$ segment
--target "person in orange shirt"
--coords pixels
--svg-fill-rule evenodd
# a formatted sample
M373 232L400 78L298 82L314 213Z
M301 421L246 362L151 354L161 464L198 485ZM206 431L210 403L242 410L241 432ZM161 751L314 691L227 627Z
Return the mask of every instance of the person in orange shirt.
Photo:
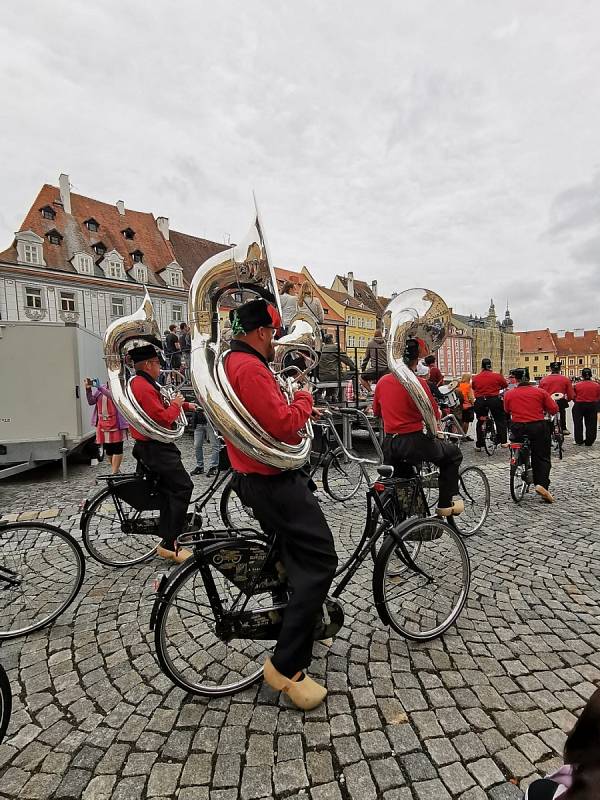
M475 398L471 384L472 374L467 372L462 374L458 389L462 399L461 403L462 419L462 428L466 437L470 440L470 437L467 436L470 423L474 421L474 408Z

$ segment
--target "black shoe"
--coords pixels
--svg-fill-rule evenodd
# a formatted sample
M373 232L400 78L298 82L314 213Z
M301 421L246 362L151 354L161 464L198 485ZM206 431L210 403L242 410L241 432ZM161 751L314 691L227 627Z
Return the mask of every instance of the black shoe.
M218 470L216 467L210 467L207 473L207 477L213 477L217 474Z
M197 467L190 473L192 476L201 475L204 473L204 468L202 467Z

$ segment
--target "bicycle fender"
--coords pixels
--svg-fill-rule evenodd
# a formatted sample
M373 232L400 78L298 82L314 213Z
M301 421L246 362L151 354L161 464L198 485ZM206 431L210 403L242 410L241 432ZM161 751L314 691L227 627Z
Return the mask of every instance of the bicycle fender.
M81 513L80 522L80 530L84 531L83 530L89 516L89 509L92 504L96 501L96 499L106 492L106 488L102 488L90 497L87 497L80 506Z
M154 631L159 608L163 600L164 591L169 581L168 573L163 573L157 587L154 601L151 612L149 623L149 630Z

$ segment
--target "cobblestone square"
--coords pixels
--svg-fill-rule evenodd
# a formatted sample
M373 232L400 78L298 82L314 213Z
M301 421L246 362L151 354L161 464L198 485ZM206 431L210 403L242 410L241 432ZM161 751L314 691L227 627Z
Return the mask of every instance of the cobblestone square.
M158 670L149 624L154 579L166 568L159 560L121 570L106 568L88 558L85 583L75 602L51 628L0 646L0 659L9 674L15 699L9 733L0 748L0 797L36 798L230 800L307 797L313 800L517 800L531 781L559 765L565 736L600 679L600 548L598 544L600 449L577 448L569 440L563 462L553 461L552 487L558 502L548 507L532 494L518 507L509 499L507 454L500 450L491 458L468 449L464 461L484 467L492 488L492 509L484 530L466 542L474 570L469 600L456 625L440 640L423 645L408 643L382 625L372 603L370 560L366 562L342 596L347 622L330 648L316 644L313 672L326 677L329 694L325 705L302 715L259 684L233 697L211 699L187 696ZM62 483L59 469L30 473L0 484L0 514L6 517L32 512L71 531L79 538L79 503L96 489L95 478L107 470L102 466L73 465L67 484ZM365 518L364 492L344 506L319 493L341 553L358 537ZM186 436L182 445L187 468L193 467L191 440ZM218 497L209 506L210 519L217 521ZM127 452L123 469L132 469L132 456Z

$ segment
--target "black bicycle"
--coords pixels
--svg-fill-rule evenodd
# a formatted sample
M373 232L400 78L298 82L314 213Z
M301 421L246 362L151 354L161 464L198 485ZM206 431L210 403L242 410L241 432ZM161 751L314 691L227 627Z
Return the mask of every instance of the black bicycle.
M497 448L499 443L496 424L491 412L488 410L487 416L480 416L478 419L478 428L480 425L483 433L483 440L485 452L489 456L493 455Z
M510 464L510 492L513 500L517 503L521 502L533 483L533 471L531 465L531 450L529 438L525 435L522 442L509 442Z
M289 592L286 574L278 554L277 537L254 529L235 530L225 529L183 534L180 544L193 550L193 557L159 581L150 623L161 668L176 685L192 693L210 696L233 694L260 679L264 660L272 650L277 639ZM399 505L399 487L406 486L406 479L392 477L392 467L378 466L379 479L367 490L367 517L362 538L337 575L342 577L323 607L323 614L314 629L315 641L334 636L343 624L344 616L339 597L365 560L376 552L372 581L373 601L382 621L407 639L426 642L443 634L457 619L469 594L470 564L466 547L453 525L434 517L406 519ZM420 481L417 474L407 482Z
M560 412L548 417L548 422L550 426L552 449L558 456L559 460L562 460L563 456L564 444L565 438L560 418ZM556 402L560 400L564 399L565 395L561 393L553 393L552 397Z
M9 724L12 707L12 695L10 685L7 674L0 663L0 744L1 744Z
M32 521L0 524L0 641L26 635L47 626L69 607L79 592L85 576L85 560L80 546L70 534L58 527L49 524Z

